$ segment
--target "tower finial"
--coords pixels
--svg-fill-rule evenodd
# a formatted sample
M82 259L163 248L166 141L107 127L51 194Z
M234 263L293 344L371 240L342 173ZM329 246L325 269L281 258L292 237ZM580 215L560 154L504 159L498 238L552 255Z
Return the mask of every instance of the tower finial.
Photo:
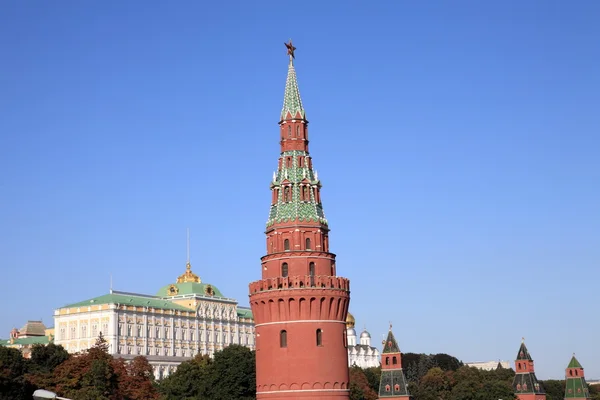
M287 55L288 55L290 60L290 64L293 64L293 59L295 59L295 55L294 52L296 49L297 48L293 46L291 38L290 38L288 43L284 43L287 49Z
M522 342L524 345L525 340L524 336L523 338L522 336Z
M391 332L392 328L392 323L390 320L389 325L389 329Z

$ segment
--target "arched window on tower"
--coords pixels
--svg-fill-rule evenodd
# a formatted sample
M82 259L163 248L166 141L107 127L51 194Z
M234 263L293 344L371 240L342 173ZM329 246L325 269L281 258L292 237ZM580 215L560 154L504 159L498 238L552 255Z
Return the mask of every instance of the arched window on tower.
M285 251L289 251L290 249L290 244L289 239L285 239L284 242L284 249Z
M386 357L385 360L385 365L389 365L389 357Z
M286 348L287 346L287 331L285 330L281 330L280 333L280 347L282 348Z
M283 263L281 268L281 272L283 278L288 277L288 265L287 263Z
M321 329L317 329L316 332L316 345L319 346L323 346L322 341L322 331Z
M290 126L288 126L288 138L291 138L292 136L292 127Z
M311 250L311 240L310 238L306 238L305 241L305 246L306 250Z
M309 265L310 284L311 288L315 286L315 263L313 262L312 261Z
M397 362L397 357L395 356L393 356L392 360L392 364L395 365L399 362Z
M289 186L286 186L284 190L284 202L290 202L291 200L291 190Z

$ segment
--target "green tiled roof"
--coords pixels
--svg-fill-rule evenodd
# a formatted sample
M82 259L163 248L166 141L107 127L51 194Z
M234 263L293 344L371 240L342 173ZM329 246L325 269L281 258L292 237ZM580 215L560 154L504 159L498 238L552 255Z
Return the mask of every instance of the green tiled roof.
M239 308L238 307L237 312L238 317L248 319L253 319L253 315L251 309L243 308Z
M579 362L574 355L573 356L569 363L567 368L583 368Z
M518 352L516 360L518 361L521 360L532 360L532 359L524 343L525 342L522 342Z
M544 394L545 392L543 386L537 379L535 373L517 373L513 380L513 388L516 394Z
M186 295L195 294L199 295L206 296L208 287L211 287L213 292L213 297L224 297L218 288L213 285L202 283L188 282L180 283L170 284L165 286L161 288L157 294L158 297L168 297L172 295L169 293L169 289L172 285L178 288L177 295Z
M117 304L134 306L139 307L148 307L158 309L172 310L187 311L191 311L187 308L170 301L153 297L148 297L125 294L117 293L110 293L105 295L97 297L87 300L67 305L61 308L87 307L88 306L103 304Z
M46 336L38 336L36 337L32 337L20 338L14 339L13 345L23 345L44 344L48 344L50 341L48 337ZM11 345L10 339L6 340L0 340L0 345L5 346Z
M400 351L399 347L391 329L390 329L388 333L388 335L383 348L382 354L391 353L399 353Z
M295 69L291 60L290 60L284 96L284 102L281 114L281 120L285 119L288 111L294 119L299 112L301 118L305 119L306 117L302 104Z
M583 377L567 377L565 387L565 398L576 398L585 399L589 398L589 392L586 381Z
M301 222L310 221L317 222L327 225L327 222L321 202L317 202L315 198L314 193L310 192L308 200L301 200L301 183L304 182L311 186L316 186L320 187L320 182L316 173L312 168L308 168L305 163L300 167L300 158L309 157L308 152L304 151L294 150L281 153L281 168L277 171L271 184L272 189L279 188L279 194L276 202L271 207L267 227L275 223L284 222L292 222L298 220ZM284 201L284 188L283 183L291 185L291 201ZM288 167L285 161L289 156L292 161L291 165Z

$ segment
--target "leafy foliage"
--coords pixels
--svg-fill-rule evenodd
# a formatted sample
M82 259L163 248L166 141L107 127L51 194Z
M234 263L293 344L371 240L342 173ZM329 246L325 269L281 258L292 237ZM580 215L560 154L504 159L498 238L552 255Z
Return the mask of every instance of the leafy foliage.
M0 400L9 399L14 400L31 399L34 389L30 383L25 378L25 374L27 370L27 365L26 361L22 356L20 351L16 349L0 346Z
M370 385L367 377L363 369L356 366L352 366L349 371L349 376L350 400L377 400L378 396L376 391L372 389Z
M159 389L165 400L193 399L234 400L247 400L254 399L256 395L255 353L244 346L232 345L216 353L213 361L207 356L197 356L192 360L180 364L176 372L163 380L159 385Z

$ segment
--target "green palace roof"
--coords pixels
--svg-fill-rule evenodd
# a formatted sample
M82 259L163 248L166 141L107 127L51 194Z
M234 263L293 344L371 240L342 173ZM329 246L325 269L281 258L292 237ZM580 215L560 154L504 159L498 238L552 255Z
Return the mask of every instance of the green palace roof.
M129 305L139 307L145 307L168 310L190 311L189 309L180 305L174 303L168 300L162 299L155 297L135 295L134 294L116 293L111 293L80 302L66 305L66 306L60 308L67 308L86 307L94 305L109 304Z
M170 284L165 286L160 289L157 294L158 297L166 297L178 295L197 295L213 297L217 297L224 298L223 294L222 294L218 288L212 285L203 283L189 282L185 282L181 283Z
M44 344L48 344L51 340L46 336L39 336L35 337L31 337L21 338L14 339L12 344L10 339L6 340L0 340L0 346L19 345L23 345Z

